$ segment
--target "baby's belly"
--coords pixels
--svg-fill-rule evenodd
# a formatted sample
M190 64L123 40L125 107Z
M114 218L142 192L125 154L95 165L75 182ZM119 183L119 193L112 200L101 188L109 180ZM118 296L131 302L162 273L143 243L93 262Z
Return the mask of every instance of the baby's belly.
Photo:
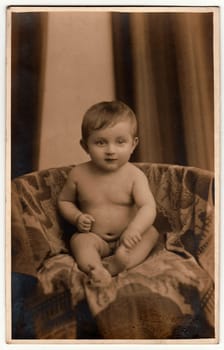
M117 239L127 227L131 220L134 216L136 211L135 207L127 206L115 206L104 206L96 208L89 208L85 211L94 217L95 221L92 226L91 231L97 234L107 241L111 241Z

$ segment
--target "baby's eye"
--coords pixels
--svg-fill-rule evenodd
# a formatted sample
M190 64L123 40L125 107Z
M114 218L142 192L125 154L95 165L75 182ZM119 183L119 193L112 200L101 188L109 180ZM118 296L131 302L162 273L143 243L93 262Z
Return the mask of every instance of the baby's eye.
M117 142L119 144L124 144L126 142L125 139L118 139Z
M94 143L96 143L96 145L101 146L105 145L105 141L103 140L98 140Z

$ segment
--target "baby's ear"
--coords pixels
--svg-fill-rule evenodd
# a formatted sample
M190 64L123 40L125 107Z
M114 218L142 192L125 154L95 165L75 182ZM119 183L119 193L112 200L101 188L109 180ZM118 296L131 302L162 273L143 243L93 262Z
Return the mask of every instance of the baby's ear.
M139 138L137 137L135 137L134 140L135 148L137 146L139 142Z
M133 153L135 149L138 144L139 140L138 137L134 137L133 139L133 143L132 147L131 154Z
M133 152L134 150L138 144L139 142L139 138L138 137L134 137L133 142Z
M88 153L88 147L85 141L81 139L80 142L81 147L85 150L84 151Z

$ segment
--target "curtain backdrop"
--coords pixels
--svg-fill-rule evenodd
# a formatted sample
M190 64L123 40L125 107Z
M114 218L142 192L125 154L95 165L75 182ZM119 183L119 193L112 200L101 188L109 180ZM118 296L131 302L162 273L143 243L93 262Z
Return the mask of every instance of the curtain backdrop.
M140 143L133 157L133 161L144 161L181 164L200 167L213 170L214 154L214 119L213 54L213 13L113 13L112 18L115 74L116 78L116 97L129 104L136 112L139 123L139 131Z

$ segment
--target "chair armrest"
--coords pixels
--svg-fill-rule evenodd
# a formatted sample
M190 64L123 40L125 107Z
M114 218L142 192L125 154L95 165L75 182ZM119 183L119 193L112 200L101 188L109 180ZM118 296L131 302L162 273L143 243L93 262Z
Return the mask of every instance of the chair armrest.
M54 170L53 169L27 174L17 178L12 181L12 198L11 202L12 206L12 235L13 257L13 271L27 274L31 274L35 276L37 272L47 258L59 254L68 252L64 238L64 234L67 234L67 228L63 226L65 225L57 210L56 200L58 192L66 177L66 171L58 169Z
M155 164L139 163L138 166L146 175L157 204L157 216L155 225L160 233L164 233L167 237L166 243L168 249L184 254L188 255L188 253L194 256L205 270L214 278L214 238L215 234L214 229L214 173L209 171L193 167L165 164Z
M11 192L11 214L12 218L11 223L11 234L12 256L12 272L22 273L34 276L37 276L37 270L34 262L33 253L27 231L24 225L22 217L23 213L22 208L19 197L17 192L15 183L12 183Z

